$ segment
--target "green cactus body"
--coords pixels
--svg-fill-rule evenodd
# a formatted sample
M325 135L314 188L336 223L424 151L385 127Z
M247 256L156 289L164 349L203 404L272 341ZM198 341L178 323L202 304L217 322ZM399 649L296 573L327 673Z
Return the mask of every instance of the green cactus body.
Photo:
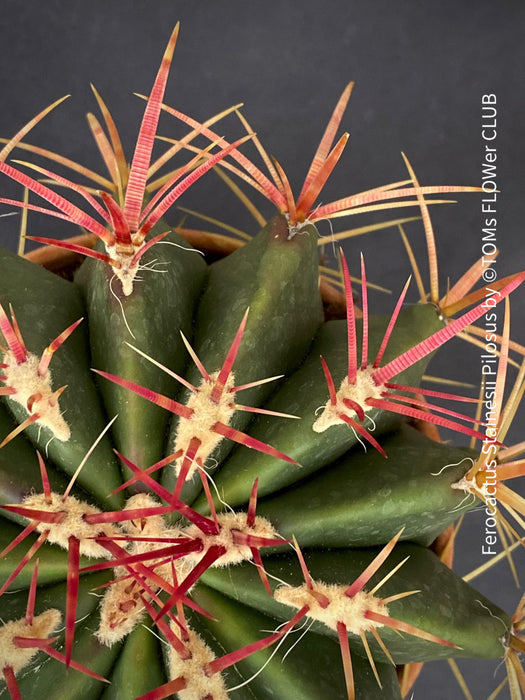
M397 575L381 589L381 596L416 589L422 592L393 603L389 606L392 616L410 623L423 630L430 631L460 648L453 650L413 636L399 636L394 631L384 628L382 635L389 651L397 663L428 660L453 655L464 656L497 657L503 654L510 629L510 620L501 609L493 605L477 592L458 578L429 550L408 543L398 545L389 559L387 569L392 568L406 557L409 557ZM269 612L281 620L288 619L288 606L278 602L284 598L277 597L269 603L262 600L256 585L257 573L248 563L227 571L218 568L208 571L202 578L207 584L251 607ZM354 550L342 549L322 552L314 550L305 557L313 580L322 580L330 584L343 584L356 578L377 554L377 550ZM299 586L304 582L301 570L296 559L288 555L275 555L264 559L269 574L276 576L293 586ZM324 623L315 622L313 629L319 633L335 635ZM349 641L365 655L359 639L354 636ZM381 579L379 575L370 581L373 587ZM490 624L484 617L489 610L492 614ZM373 656L387 660L377 649ZM434 601L431 607L425 601L425 597ZM282 586L281 591L286 592L287 586Z
M265 674L256 675L251 682L238 690L231 693L232 697L244 697L249 700L255 697L264 697L274 695L278 697L306 697L320 700L330 693L337 697L344 697L345 691L344 676L340 667L340 654L337 644L323 635L315 635L310 644L297 646L292 674L284 670L286 650L270 648L246 659L229 672L227 686L232 688L242 684L257 673L265 663ZM206 627L192 615L193 624L211 647L215 645L217 656L225 650L233 651L240 643L247 644L255 641L254 630L262 629L270 630L276 627L275 619L237 602L202 584L194 592L196 600L219 620L228 619L228 625L208 623ZM394 667L386 664L378 664L382 688L378 686L369 663L356 657L354 667L356 696L364 698L399 698L399 687Z
M522 610L511 617L463 581L427 546L473 504L491 504L489 477L477 451L431 440L408 422L425 420L482 440L481 422L431 402L451 395L419 387L429 356L484 314L483 303L453 320L433 303L405 304L405 288L390 318L368 314L365 268L362 261L362 321L358 322L346 260L341 258L348 318L323 322L315 221L384 199L436 193L440 188L413 188L381 189L314 208L314 202L342 152L348 135L331 147L352 86L344 91L313 161L296 204L283 170L266 159L273 183L239 152L243 139L229 145L205 125L177 115L223 150L203 149L144 204L154 138L178 29L174 30L149 99L132 166L128 169L106 114L116 166L112 193L100 193L106 212L86 189L64 180L95 208L102 224L47 187L0 160L0 171L46 199L70 222L82 225L101 239L94 252L75 243L57 244L88 256L71 283L7 251L0 252L0 324L4 373L0 396L0 672L0 698L133 700L316 699L400 700L401 692L395 665L456 657L505 658L514 699L521 678L517 653L524 650ZM174 232L167 233L161 217L191 183L224 158L232 156L280 211L255 237L230 256L209 266ZM506 298L525 279L525 272L499 282L491 300ZM520 514L521 501L498 483L498 497ZM509 341L507 329L501 344L500 395ZM513 463L501 468L501 481L521 474Z
M106 422L90 370L87 325L84 321L84 328L80 325L53 359L49 369L52 373L54 391L67 384L68 389L59 397L60 410L67 414L72 437L66 440L56 437L46 426L32 425L27 430L42 453L47 454L65 472L72 475L103 429ZM4 305L11 304L28 349L38 356L67 327L87 314L77 287L4 250L0 260L3 282L0 300ZM107 500L108 495L120 482L120 471L107 436L97 447L79 478L79 482L91 491L97 499ZM29 416L26 408L8 398L7 403L20 424ZM116 497L112 500L116 506L121 505L123 499Z
M141 261L145 280L138 280L131 296L123 296L118 281L112 279L111 269L92 260L86 260L76 279L85 294L91 334L91 350L93 367L123 377L133 377L134 381L166 394L175 394L177 384L168 374L162 372L131 348L129 344L176 372L182 372L186 364L186 353L180 333L191 337L194 305L199 293L206 266L201 256L173 231L162 242L147 253ZM163 458L164 438L168 417L165 411L144 399L109 382L100 379L100 387L109 416L120 415L113 434L117 449L137 464L147 466ZM169 228L160 222L151 233L156 236ZM159 305L159 299L166 300L166 304Z
M462 477L473 460L470 453L433 442L394 418L385 420L383 446L389 456L365 453L346 433L326 450L325 434L311 431L310 409L327 395L314 359L319 356L318 338L309 359L271 397L266 407L291 410L290 399L300 386L309 386L302 374L316 375L317 389L301 395L303 420L270 419L291 431L303 424L301 437L283 442L270 430L266 435L256 419L249 434L278 447L300 446L291 456L310 455L303 477L298 467L290 484L274 484L254 515L249 486L257 475L264 484L265 469L243 476L244 491L234 504L252 514L252 526L247 528L248 543L260 549L268 576L285 582L284 589L300 586L304 578L296 553L265 554L266 543L272 552L278 543L267 531L260 531L263 515L281 537L296 537L305 548L307 565L313 580L326 584L351 585L379 551L348 548L385 544L404 527L403 538L427 544L464 509L463 494L450 486ZM407 634L402 639L385 625L380 626L382 640L397 663L415 662L454 655L488 658L504 654L510 633L509 617L463 583L427 549L409 544L397 544L379 572L367 584L368 590L408 555L408 559L383 586L381 597L395 596L408 591L420 591L388 605L387 616L445 641L447 645ZM202 636L216 659L261 640L260 630L278 630L297 610L269 595L252 563L230 563L233 543L217 553L225 539L211 534L207 539L191 525L185 537L203 537L199 553L183 557L176 573L181 592L188 588L193 602L218 619L212 622L193 612L184 624ZM83 567L89 572L99 559L81 555L77 615L91 604L89 616L77 626L72 652L74 660L90 660L89 669L113 681L105 690L103 682L73 669L57 684L59 660L46 660L35 684L30 665L18 680L23 697L33 697L34 691L52 697L94 696L133 698L174 682L169 658L164 662L150 623L149 631L139 624L125 637L108 646L92 636L99 624L98 599L88 594L94 575L106 582L124 576L126 565L93 575L82 574ZM346 692L343 670L326 678L322 673L296 674L312 653L321 654L332 666L339 658L336 633L314 619L305 644L283 661L287 644L261 649L222 672L221 686L234 688L231 697L263 697L270 691L283 698L296 698L297 686L309 697L323 697L328 690L343 698ZM379 689L361 641L349 633L355 669L354 684L358 697L397 697L398 688L393 669L376 642L369 643L384 690ZM50 587L49 602L64 614L68 588L63 582L71 571L70 554L46 542L39 549L38 585ZM413 307L402 314L388 352L396 356L440 327L434 313L426 307ZM21 502L28 492L41 490L39 464L24 436L18 436L5 446L5 458L28 459L16 502ZM346 333L344 321L325 324L319 338L326 338L322 353L331 364L337 381L344 373ZM6 617L15 616L30 586L33 568L28 564L10 586L22 590L4 604ZM160 540L170 534L168 520L155 512L160 502L151 499L142 503L144 523L150 517L159 522L151 530ZM217 474L219 488L226 484L241 451L248 466L250 459L258 460L258 452L241 446ZM18 547L0 559L0 573L4 582L21 561ZM1 546L8 546L21 532L20 525L4 520ZM378 345L386 320L370 318L372 350ZM215 555L219 568L203 567L202 573L186 584L207 556L211 562ZM158 605L166 604L174 592L173 584L158 599ZM63 491L65 480L52 469L55 488ZM239 515L231 530L237 532L248 515ZM312 334L311 326L303 336L303 350L307 348ZM419 380L423 368L414 367L410 381ZM226 346L232 342L237 323L232 321ZM29 547L37 541L37 532L24 540ZM6 486L1 498L8 502L12 487ZM263 454L263 461L271 465L279 460ZM9 516L28 523L19 513L8 511ZM156 596L157 579L146 589ZM113 503L96 498L107 511ZM137 673L137 664L148 667L147 673ZM125 594L120 608L128 610ZM226 532L226 520L221 520L221 531ZM74 285L63 283L77 295ZM143 610L135 625L145 618ZM378 427L382 420L374 411ZM243 684L256 674L253 683ZM233 560L243 562L244 554ZM11 421L6 414L6 430Z
M466 510L480 505L477 499L465 499L464 494L451 488L467 471L476 455L465 450L431 441L415 429L405 425L398 431L386 437L382 442L388 455L388 469L384 468L384 457L378 453L366 454L359 446L311 478L260 502L258 513L272 521L283 536L289 538L295 535L306 547L326 547L363 546L387 542L403 528L402 538L428 545Z
M239 387L263 379L290 374L302 361L322 318L322 307L318 281L317 246L317 232L314 226L306 226L300 234L289 240L289 230L285 217L277 216L251 242L223 260L212 264L196 318L195 352L207 371L211 373L219 370L225 359L238 327L248 309L246 325L233 368L234 382ZM242 390L239 402L250 407L259 407L274 389L275 381ZM224 440L209 456L213 463L220 464L234 444ZM231 426L243 431L251 417L250 412L237 411L232 415ZM194 365L189 372L189 380L198 387L202 379ZM180 419L176 418L170 436L171 445L175 444ZM187 488L183 495L190 501L194 499L195 489ZM170 475L167 471L164 483L170 485ZM290 340L284 347L281 341L283 336Z
M36 476L39 472L39 465L37 455L31 443L21 435L17 440L13 440L0 450L0 479L3 504L14 503L19 503L39 486ZM2 436L9 435L17 426L5 405L0 405L0 428ZM67 480L66 475L56 469L50 468L48 473L52 489L57 492L63 492L67 487ZM20 523L26 523L24 519L12 513L12 519ZM5 511L5 516L10 517L9 513Z
M287 464L260 453L249 456L245 447L237 448L217 477L217 484L229 505L236 506L247 500L254 480L259 477L259 495L266 495L289 485L338 458L358 442L358 436L345 425L338 425L322 433L315 433L313 429L319 410L327 400L327 388L319 357L323 356L331 366L335 381L341 381L347 368L347 336L346 323L342 320L333 320L322 325L304 365L269 399L268 408L300 416L302 420L277 422L263 416L256 418L250 432L253 436L276 447L297 461L298 465ZM394 357L439 328L440 324L434 309L428 306L413 306L400 315L395 331L388 348L389 356ZM389 431L399 424L399 419L390 413L372 410L368 419L375 426L374 434ZM385 317L370 317L371 351L377 350L388 321ZM400 380L418 384L425 369L422 362L408 370Z

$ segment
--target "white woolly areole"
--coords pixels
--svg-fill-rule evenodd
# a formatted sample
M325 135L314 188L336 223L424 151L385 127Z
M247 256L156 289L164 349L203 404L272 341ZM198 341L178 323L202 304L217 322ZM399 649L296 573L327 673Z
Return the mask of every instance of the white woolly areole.
M474 479L470 480L464 476L456 482L451 484L451 488L455 490L460 490L466 493L470 493L475 492L480 490L477 484Z
M297 235L301 235L303 229L312 224L312 223L308 218L303 221L299 221L293 225L290 222L290 215L285 213L285 217L287 221L288 227L288 232L287 240L291 240Z
M38 524L36 530L41 533L49 530L47 541L56 544L68 551L69 546L69 537L73 536L80 540L79 550L81 555L97 558L108 558L112 555L92 538L100 535L113 536L121 534L119 529L110 523L90 524L84 520L84 515L101 513L100 509L78 500L72 496L68 496L64 501L61 495L52 492L48 503L44 494L36 494L25 497L22 506L52 513L64 513L64 520L59 523L50 523L42 522Z
M132 261L135 255L145 243L141 240L139 244L135 242L130 245L117 244L112 246L105 245L107 255L116 263L112 268L115 276L120 280L122 287L122 292L124 296L130 296L133 290L133 285L139 266L138 260L132 265Z
M340 417L341 412L342 413L352 418L358 417L354 410L348 407L343 403L344 399L349 399L361 406L365 413L374 409L366 404L367 398L374 398L379 399L385 390L384 385L376 385L371 376L373 370L369 369L357 371L355 384L350 384L347 377L344 378L336 395L337 401L334 406L329 399L326 404L323 411L314 423L312 428L315 432L320 433L335 425L346 424Z
M205 552L213 545L223 545L227 551L213 563L211 567L223 567L249 560L253 558L249 545L235 544L233 537L233 530L252 536L274 539L279 538L279 534L268 520L256 515L253 527L247 526L247 513L233 513L229 512L217 514L220 530L217 535L205 535L193 524L184 529L184 534L196 539L200 539L203 543L203 550L195 553L190 553L184 558L193 564L200 560Z
M469 479L466 475L451 485L452 489L460 490L466 493L471 493L475 494L483 500L490 498L494 498L496 495L497 473L496 469L480 469Z
M37 371L41 359L29 352L24 362L17 364L14 354L10 350L4 354L3 361L8 366L4 369L5 385L16 389L16 393L8 396L8 400L15 402L28 411L28 401L31 397L40 395L41 397L34 400L31 411L28 416L38 413L40 417L36 423L50 430L59 441L67 441L70 437L70 430L60 411L58 400L53 396L52 381L52 376L48 368L41 378Z
M479 472L471 479L469 479L465 476L456 482L451 484L452 489L461 491L467 495L465 496L471 495L475 496L485 502L490 502L488 499L492 499L492 503L495 504L495 499L497 499L496 492L494 489L494 483L490 484L486 482L478 483L480 472ZM491 491L489 494L489 486L492 486ZM458 506L462 504L463 500Z
M144 537L161 537L166 529L164 519L162 515L148 515L147 517L136 519L138 520L126 520L122 521L121 527L123 531L131 536ZM124 510L131 510L161 507L161 503L146 493L139 493L129 498L126 502ZM147 545L152 543L139 543L132 543L138 545Z
M110 646L119 641L132 632L136 625L140 623L145 616L146 610L140 595L141 590L133 578L128 578L111 585L107 590L101 603L99 627L95 635L101 643ZM125 567L115 567L114 572L115 578L125 577L129 573ZM158 587L152 587L156 591Z
M364 614L368 611L388 615L387 607L377 598L369 593L362 591L351 597L344 594L348 587L334 584L326 584L322 582L314 582L314 590L323 595L331 602L324 609L305 584L299 587L280 586L274 593L275 600L286 605L299 609L306 605L310 608L307 614L310 618L322 622L332 630L337 631L337 623L342 622L346 627L348 632L358 635L373 628L383 627L382 624L366 618Z
M34 617L31 625L27 625L25 619L10 621L0 627L0 670L10 666L16 674L26 666L38 653L40 649L34 648L21 649L15 646L13 642L15 637L26 637L42 639L47 639L59 626L61 622L61 613L55 609L49 609Z
M197 392L193 392L189 398L186 405L194 411L193 415L189 418L180 417L173 449L174 453L180 449L186 451L192 438L197 438L201 443L198 453L203 464L215 448L224 438L212 430L213 426L218 422L228 425L235 411L234 394L229 390L234 387L234 376L231 372L224 389L217 403L210 399L219 371L210 375L210 381L202 380ZM190 480L198 466L193 462L188 472L186 480ZM175 462L175 472L179 475L183 460L183 456Z
M192 657L183 660L171 646L169 653L169 671L170 681L182 676L186 682L186 688L178 691L177 695L180 700L203 700L209 696L216 700L228 700L228 694L221 674L217 673L207 677L204 667L215 659L214 654L201 638L194 632L190 630L189 640L183 642L190 652ZM172 630L178 635L178 629L171 623Z

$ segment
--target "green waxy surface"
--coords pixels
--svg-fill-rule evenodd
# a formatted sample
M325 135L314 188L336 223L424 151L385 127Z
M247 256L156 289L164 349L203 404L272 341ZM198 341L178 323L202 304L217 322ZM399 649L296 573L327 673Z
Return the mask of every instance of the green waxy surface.
M505 613L460 579L429 550L414 544L403 543L397 545L387 560L364 589L370 590L403 559L409 557L402 567L381 587L378 596L383 598L403 592L416 590L420 592L388 605L388 615L437 636L457 646L453 648L406 634L399 636L395 631L385 627L378 629L396 664L447 658L451 656L466 657L494 658L503 656L510 628L510 620ZM296 611L275 601L268 594L260 582L256 568L250 562L227 569L209 569L202 578L203 582L242 603L283 620L290 619ZM361 574L380 549L340 550L305 551L306 562L313 580L349 586ZM264 565L269 574L299 587L304 581L297 557L291 554L264 557ZM348 635L352 648L364 655L364 651L358 636ZM386 662L386 657L374 640L370 647L375 658ZM332 636L336 634L323 624L316 622L311 630Z
M283 216L277 216L250 242L226 258L212 265L197 315L194 348L207 371L211 374L222 366L245 312L249 308L248 320L233 369L236 386L281 374L288 374L300 364L322 319L322 307L318 284L317 241L318 235L314 226L308 226L291 240L287 240L288 226ZM236 397L236 402L249 406L259 406L275 388L274 382L241 391ZM252 414L238 410L230 423L237 429L244 430ZM221 461L232 445L228 441L224 441L212 457ZM188 379L197 386L202 378L193 365L188 370ZM169 444L173 444L178 419L174 419Z
M149 627L139 624L122 644L120 653L109 678L111 682L102 695L102 700L134 700L149 691L163 685L166 681L162 660L162 653L160 642Z
M173 231L169 235L146 252L140 263L153 269L140 270L131 295L123 296L120 281L114 277L112 269L99 261L87 259L77 273L76 280L84 292L88 313L93 367L110 373L171 397L179 390L179 383L130 348L128 342L174 372L182 373L188 358L180 332L191 338L193 312L203 279L206 267L201 255ZM153 403L103 378L97 379L109 417L119 414L112 430L117 449L134 463L144 468L162 459L166 429L170 416L169 412ZM163 232L169 227L158 223L151 233L151 237Z
M218 483L228 501L228 469L244 453L253 474L239 473L240 502L246 501L256 475L261 477L258 514L268 516L285 537L296 534L304 548L383 543L406 525L405 536L427 543L458 514L452 512L464 495L449 488L452 481L460 478L468 465L449 467L434 478L431 474L463 457L463 451L432 443L409 428L380 439L390 457L386 460L371 448L365 456L358 444L339 462L308 476L321 462L331 462L355 440L345 426L331 430L342 437L312 446L310 434L295 433L291 440L308 458L302 471L284 465L273 458L261 457L271 467L265 472L256 451L239 448L218 474ZM425 550L413 546L410 559L380 591L383 596L416 589L422 592L390 605L389 614L462 646L461 651L383 629L381 634L398 664L453 655L488 657L502 655L509 622L505 614L459 580ZM167 680L156 641L150 632L139 626L125 642L107 650L92 637L98 625L97 599L88 593L83 575L77 618L91 614L78 625L74 657L114 681L107 687L76 672L65 673L60 663L44 661L36 692L30 670L19 680L27 697L102 697L106 700L135 698ZM293 615L295 610L279 605L267 595L252 564L224 570L210 570L202 577L212 588L201 585L194 591L195 600L219 618L219 624L198 618L193 621L219 655L255 640L259 629L272 629ZM326 697L327 687L334 697L345 697L340 653L335 635L316 623L306 639L281 663L286 647L280 648L266 669L251 682L231 695L239 700L271 696L294 700L298 692L309 698ZM276 392L267 407L294 413L294 400L317 408L327 399L327 390L318 355L323 353L338 385L347 370L346 323L342 321L323 325L322 344L311 352L311 359ZM40 489L37 457L23 436L18 437L0 457L0 489L5 480L4 500L12 491L16 501L30 488ZM366 550L306 551L305 555L314 578L350 584L374 555ZM404 309L384 361L394 357L440 327L433 308L418 306ZM46 543L10 588L27 590L37 555L40 559L38 596L67 577L67 553ZM370 699L386 697L377 686L360 641L351 638L358 698ZM281 428L297 430L300 421L258 417L250 434L288 452L279 441ZM269 573L299 585L303 579L296 558L264 555ZM0 586L36 538L33 534L23 544L0 561ZM254 675L273 652L272 648L237 664L241 675L236 684ZM113 372L171 396L176 392L137 378L133 364L139 356L129 350L130 365ZM387 698L399 697L394 670L386 664L378 663ZM379 344L388 319L371 317L371 357ZM373 585L402 558L406 548L400 546L369 585ZM9 543L21 529L8 521L1 529L0 549ZM137 460L144 467L158 457L158 446L146 445ZM423 370L422 362L398 381L417 383ZM398 421L387 416L377 421L380 431L391 429ZM373 654L381 663L387 659L374 641L370 640ZM11 591L0 600L0 610L16 599ZM0 428L7 434L10 417L0 413ZM16 474L21 463L17 486L10 485L3 476ZM63 479L50 468L57 490L63 490ZM238 326L231 320L226 352ZM309 377L315 377L317 395L308 388ZM301 480L298 485L287 486L290 475ZM220 624L219 611L225 611L228 624ZM238 610L237 595L247 607ZM163 338L156 336L155 347L161 347ZM325 659L322 673L319 669L319 658ZM249 352L243 361L250 367ZM133 432L131 421L124 430ZM150 377L159 377L155 367ZM65 604L64 582L61 606ZM109 570L100 581L113 575ZM345 496L351 491L351 505Z
M63 442L55 438L48 429L35 424L25 431L39 449L68 474L73 474L106 424L95 385L91 379L87 324L85 319L52 357L50 367L53 391L67 385L59 400L59 406L71 430L71 439ZM6 310L11 302L28 351L39 357L47 346L72 323L85 316L85 310L79 290L72 284L2 248L0 252L0 301ZM120 484L120 473L107 436L98 445L79 475L79 482L99 499L105 499L108 504L117 507L122 503L122 495L107 498L113 489ZM25 408L6 396L5 402L20 423L29 416Z
M77 620L90 615L97 609L100 599L94 592L100 595L100 591L95 591L96 587L100 586L110 580L111 576L110 572L99 572L95 574L84 575L79 578L79 593L77 609ZM39 614L50 608L58 609L65 616L66 588L66 581L47 584L44 580L41 581L39 576L39 585L37 591L35 606L35 614ZM4 621L20 619L25 616L27 604L28 591L25 587L24 590L18 590L8 595L0 597L0 604L1 616ZM39 565L39 574L42 564L42 560Z
M274 374L288 372L301 362L322 319L321 297L318 288L317 242L318 234L314 226L309 226L291 240L287 240L288 227L285 219L278 215L250 242L229 256L211 266L203 297L198 309L194 347L209 373L221 367L245 312L249 308L248 321L233 369L237 385L265 378ZM270 384L242 392L242 402L249 405L253 400L258 403L274 389ZM189 374L197 376L192 367Z
M248 684L230 693L231 700L253 700L257 698L276 697L280 700L296 700L301 697L310 700L324 700L328 697L345 700L346 690L340 650L337 641L313 633L300 641L285 658L286 654L301 635L301 623L297 623L296 630L285 639L282 644L276 643L266 649L249 656L223 672L227 688L233 688L252 678ZM242 605L206 586L199 585L192 594L195 600L215 617L215 621L191 615L190 622L193 629L198 632L218 657L252 643L269 635L280 625L275 619ZM375 700L386 696L391 700L395 700L400 697L395 668L390 665L378 664L378 670L383 687L381 692L368 662L354 655L353 664L357 700Z
M272 493L306 476L342 455L358 441L354 433L347 425L336 425L321 433L313 432L312 427L316 419L316 412L328 401L328 390L319 355L325 357L337 389L348 371L347 324L343 319L323 324L302 367L289 378L264 407L269 409L300 416L300 420L258 416L251 426L250 435L278 449L298 462L300 467L242 446L235 450L216 476L216 482L223 499L233 507L248 500L255 479L259 478L258 492L260 496ZM383 364L411 347L440 328L441 324L433 307L417 305L402 310L385 353ZM366 414L365 427L371 427L370 417L376 425L374 436L399 424L399 419L391 413L374 409ZM381 343L389 317L370 317L369 328L370 358L374 358ZM399 382L417 386L426 366L425 359L399 375ZM197 507L207 508L202 496ZM361 330L358 326L357 338L361 340Z
M410 426L404 425L400 431L380 441L388 456L387 460L371 447L366 453L357 445L335 463L316 473L310 478L258 503L257 514L269 519L280 534L289 539L295 534L302 547L359 547L386 543L403 528L402 538L428 545L466 510L480 504L476 498L465 498L465 492L451 488L472 465L474 453L432 441Z
M29 493L42 491L42 486L39 463L35 449L24 435L19 435L0 449L0 505L20 503ZM51 488L54 492L63 493L67 486L68 480L65 475L57 470L51 465L46 465ZM0 404L0 441L16 427L16 423L8 412L7 408ZM22 523L27 524L27 520L4 511L4 516Z

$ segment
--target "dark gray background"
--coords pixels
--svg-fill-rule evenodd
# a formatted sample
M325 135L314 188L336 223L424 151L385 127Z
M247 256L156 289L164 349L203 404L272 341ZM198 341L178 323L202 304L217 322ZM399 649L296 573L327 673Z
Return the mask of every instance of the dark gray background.
M165 45L175 21L181 20L181 32L165 100L201 120L238 101L245 101L245 113L270 153L278 158L297 191L337 98L350 78L357 83L341 128L351 131L350 143L322 199L326 201L407 177L400 152L407 153L422 184L480 184L481 169L481 95L496 92L498 103L498 241L501 251L497 266L500 276L519 270L525 263L523 228L525 177L524 99L525 94L523 37L525 13L522 2L409 2L327 0L319 2L176 1L134 2L123 0L20 2L4 0L1 5L2 41L0 135L9 136L44 106L67 92L73 96L31 134L31 141L50 148L103 172L83 115L96 107L88 83L93 82L106 100L118 124L128 155L135 139L143 106L131 93L149 91ZM442 291L481 254L481 219L479 195L460 195L458 204L431 207L438 246ZM360 249L367 255L369 279L398 292L410 270L394 229L344 245L350 265L355 271ZM211 175L184 198L183 204L254 232L257 228L226 189ZM479 351L459 342L429 370L436 375L478 382ZM429 664L415 687L415 699L461 698L462 694L445 664ZM472 514L462 532L456 568L462 575L480 564L484 522L480 514ZM520 596L504 564L475 582L479 588L511 613ZM497 663L461 663L474 698L485 698L503 677L503 667L493 676ZM73 235L72 228L30 215L30 233ZM514 298L512 336L525 344L523 291ZM16 246L18 220L13 217L1 220L0 239L10 247ZM406 227L420 261L426 260L422 226L417 222ZM371 294L371 309L387 311L393 305L393 297ZM164 117L159 134L179 133L174 121ZM218 130L233 137L241 131L231 122ZM514 428L508 443L523 439L523 429ZM355 217L347 223L360 226L371 218ZM1 194L16 192L4 181ZM334 230L343 230L344 220L335 220ZM329 227L321 222L320 232L328 235ZM261 206L269 216L272 208L263 202ZM516 559L523 570L522 551Z

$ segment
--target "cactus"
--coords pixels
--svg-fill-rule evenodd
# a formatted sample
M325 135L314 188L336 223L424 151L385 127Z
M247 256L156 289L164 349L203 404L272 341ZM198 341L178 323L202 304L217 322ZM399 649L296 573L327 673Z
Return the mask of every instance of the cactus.
M0 329L3 335L0 419L0 581L2 698L66 698L219 700L223 698L399 698L407 693L422 661L460 657L505 659L512 700L525 691L518 653L525 651L523 602L512 618L454 574L449 565L457 520L482 502L495 513L500 531L518 539L525 515L524 500L502 482L524 474L515 449L502 446L522 395L524 365L503 408L510 345L508 296L525 280L525 271L473 293L480 266L475 266L440 300L427 195L477 188L420 186L408 161L409 185L392 185L316 206L321 190L344 150L347 134L332 145L353 86L346 87L335 109L296 201L280 163L271 161L241 113L237 114L248 133L231 144L211 129L229 110L203 124L162 103L178 30L171 36L146 106L131 166L127 167L116 127L100 95L95 93L108 135L93 116L90 124L111 176L107 191L94 192L72 179L31 163L12 165L6 158L23 143L26 133L58 103L38 114L0 152L0 172L39 196L53 208L22 201L1 201L67 220L89 231L94 242L64 241L34 236L34 240L86 258L70 282L4 249L0 255ZM355 301L348 261L340 254L345 312L340 318L323 320L316 221L383 207L389 201L420 207L427 237L431 272L431 299L408 305L406 283L390 317L375 315L368 297L365 260L361 258L360 309ZM187 226L172 230L161 218L187 189L214 167L229 184L232 171L274 204L278 213L230 256L208 265L187 240ZM476 399L419 387L429 356L504 300L505 316L494 395L498 406L493 422L465 415L448 405L476 403ZM152 149L162 107L192 130L152 164ZM175 154L189 147L196 151L191 160L149 188L147 179ZM436 441L436 425L478 440L478 449ZM250 140L263 158L268 176L240 150ZM210 140L204 149L191 144L198 134ZM26 173L29 167L48 178L46 184ZM72 163L48 152L63 167ZM66 192L83 198L79 207Z

